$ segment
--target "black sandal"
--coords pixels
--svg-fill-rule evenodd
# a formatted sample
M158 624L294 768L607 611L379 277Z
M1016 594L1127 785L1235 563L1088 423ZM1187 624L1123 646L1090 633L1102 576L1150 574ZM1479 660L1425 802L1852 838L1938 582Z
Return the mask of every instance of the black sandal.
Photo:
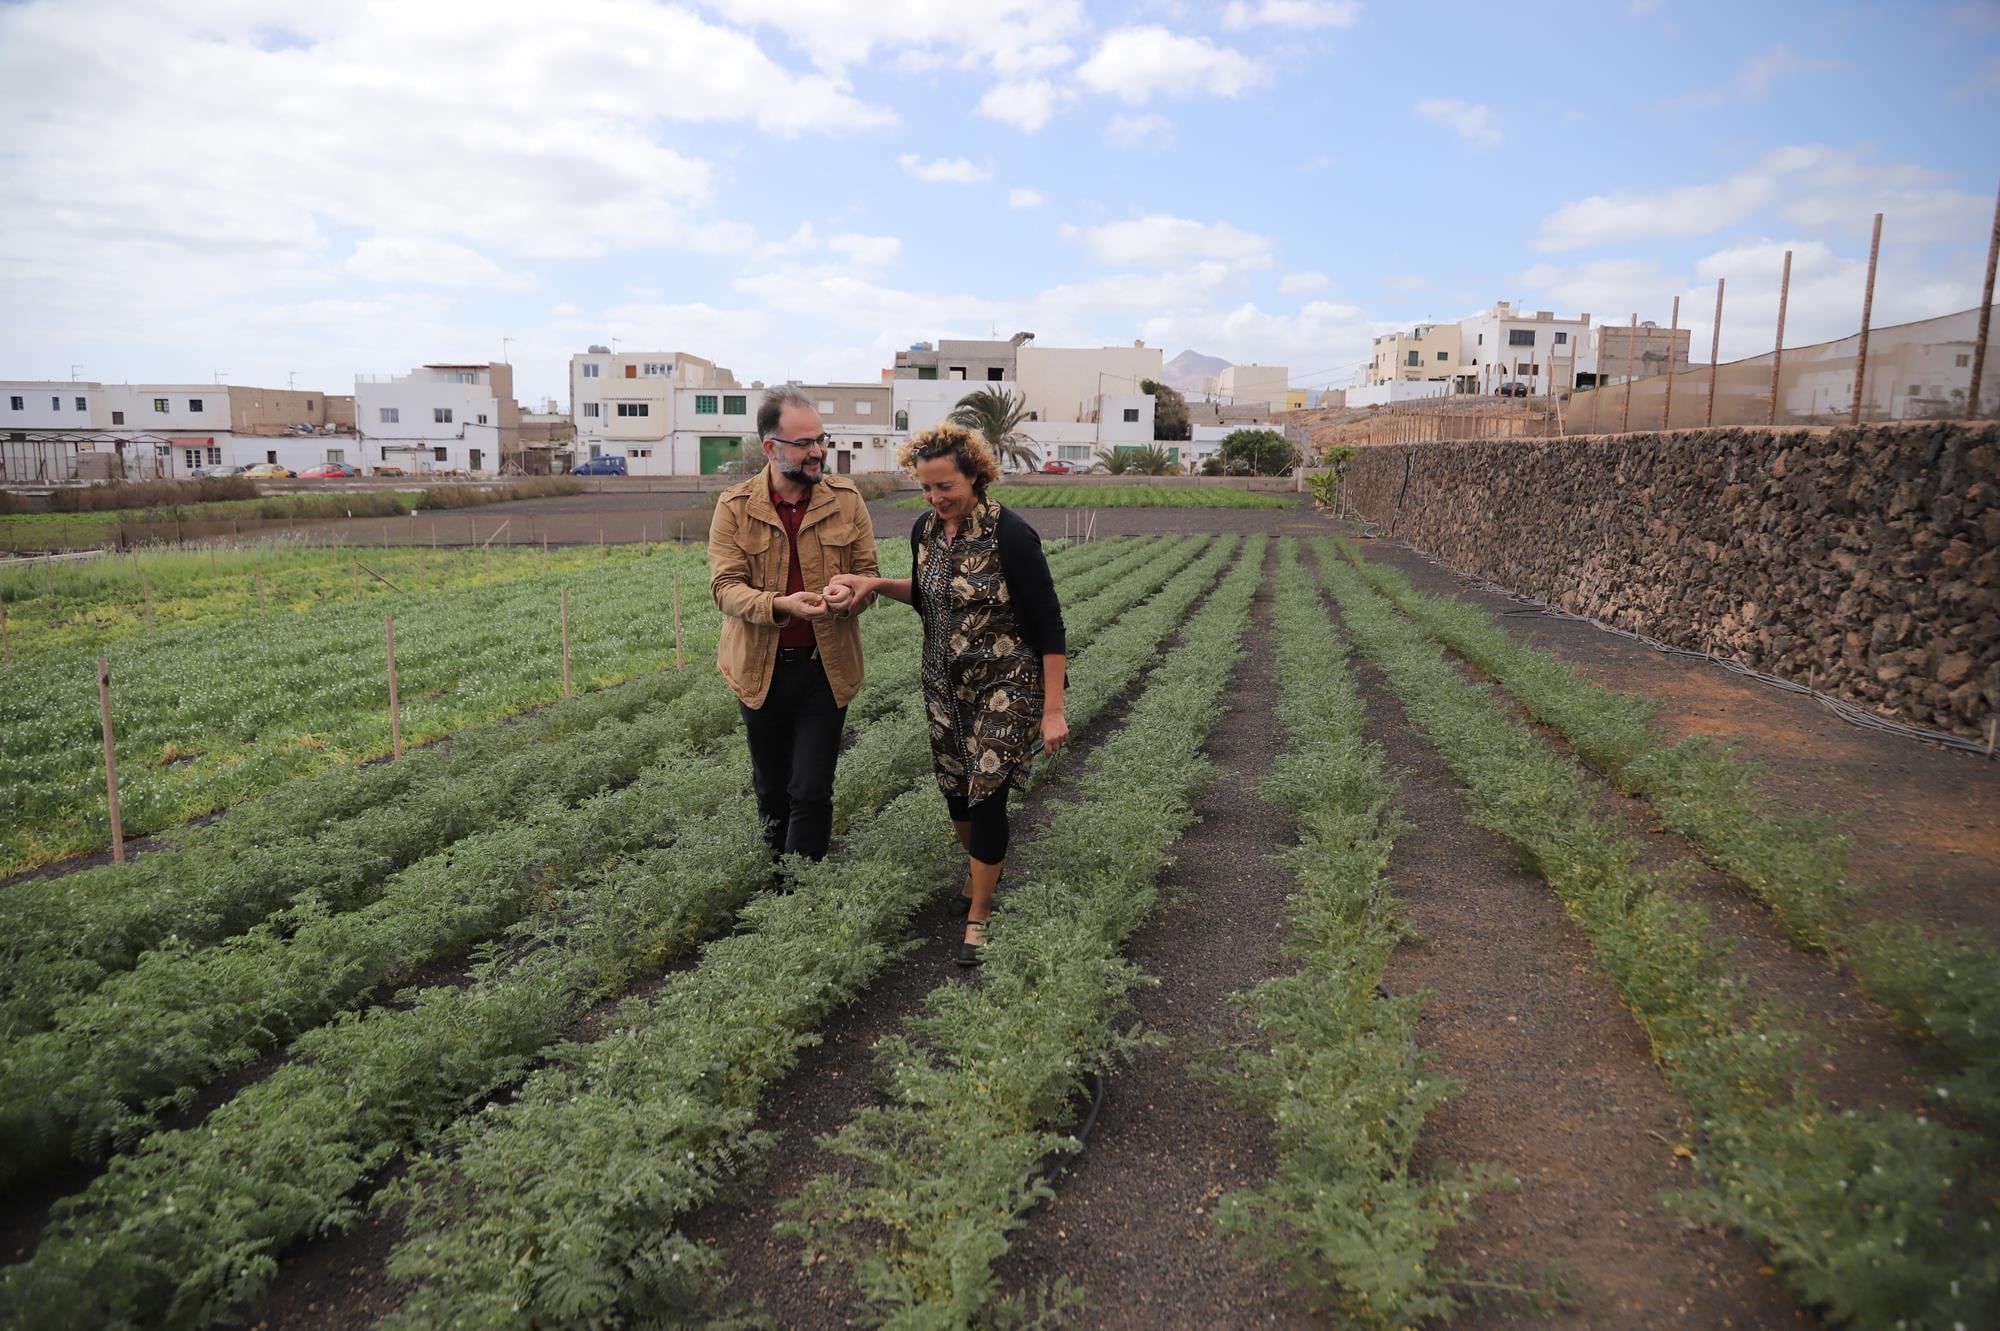
M984 942L974 943L961 941L954 959L956 965L963 967L975 967L983 964L983 956ZM972 921L968 920L968 924L980 926L983 939L986 926L990 921Z

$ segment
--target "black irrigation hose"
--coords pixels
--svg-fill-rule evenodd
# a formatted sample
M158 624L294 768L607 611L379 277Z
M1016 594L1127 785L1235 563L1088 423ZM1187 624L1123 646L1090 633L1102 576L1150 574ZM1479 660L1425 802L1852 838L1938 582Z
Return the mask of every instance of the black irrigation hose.
M1087 1145L1105 1101L1105 1079L1101 1070L1092 1070L1088 1075L1091 1101L1087 1111L1074 1136L1080 1148ZM1050 1153L1039 1168L1043 1181L1052 1186L1074 1157L1072 1153Z
M1705 661L1734 674L1788 693L1807 695L1841 720L1862 728L1977 755L1993 757L1984 743L1965 737L1897 721L1796 682L1756 670L1732 658L1678 647L1651 637L1556 608L1545 601L1454 570L1404 540L1387 542L1420 557L1459 580L1460 585L1498 595L1523 604L1529 609L1502 612L1506 616L1539 615L1588 624L1595 628L1642 644L1672 658Z

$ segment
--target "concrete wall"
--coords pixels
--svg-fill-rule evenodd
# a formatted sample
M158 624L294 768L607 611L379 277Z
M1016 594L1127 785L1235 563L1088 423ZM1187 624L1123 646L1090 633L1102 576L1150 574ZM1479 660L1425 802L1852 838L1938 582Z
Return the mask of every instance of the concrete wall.
M1364 449L1349 466L1348 499L1361 513L1445 564L1581 614L1689 649L1716 652L1920 726L1981 738L2000 709L2000 424L1942 423L1824 430L1739 428L1562 440L1460 442Z
M1288 367L1249 365L1233 365L1223 370L1217 381L1216 395L1238 406L1259 406L1271 411L1285 411L1288 386Z
M1051 421L1087 420L1099 396L1106 393L1137 393L1141 379L1161 380L1164 361L1161 349L1148 347L1058 348L1027 345L1018 350L1019 388L1041 419Z

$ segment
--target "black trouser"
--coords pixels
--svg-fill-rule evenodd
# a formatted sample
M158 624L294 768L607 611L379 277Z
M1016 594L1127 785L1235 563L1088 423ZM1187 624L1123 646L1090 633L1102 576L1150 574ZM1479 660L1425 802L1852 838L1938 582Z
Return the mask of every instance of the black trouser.
M954 823L970 823L967 850L971 858L986 864L1000 864L1004 861L1009 842L1009 830L1007 817L1008 787L1003 786L976 804L971 804L963 797L946 795L950 820Z
M766 837L775 855L792 851L815 861L825 856L831 836L833 782L846 709L837 705L823 667L811 648L780 648L765 704L756 710L740 704L753 769L753 786Z

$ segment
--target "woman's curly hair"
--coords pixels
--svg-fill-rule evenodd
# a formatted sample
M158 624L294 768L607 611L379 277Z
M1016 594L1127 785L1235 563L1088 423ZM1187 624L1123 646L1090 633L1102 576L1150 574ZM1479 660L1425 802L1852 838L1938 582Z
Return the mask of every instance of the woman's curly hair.
M971 480L976 494L983 498L988 485L1001 477L1001 471L992 451L981 436L963 426L945 420L911 436L898 451L898 463L913 475L919 462L944 457L951 457L960 471Z

